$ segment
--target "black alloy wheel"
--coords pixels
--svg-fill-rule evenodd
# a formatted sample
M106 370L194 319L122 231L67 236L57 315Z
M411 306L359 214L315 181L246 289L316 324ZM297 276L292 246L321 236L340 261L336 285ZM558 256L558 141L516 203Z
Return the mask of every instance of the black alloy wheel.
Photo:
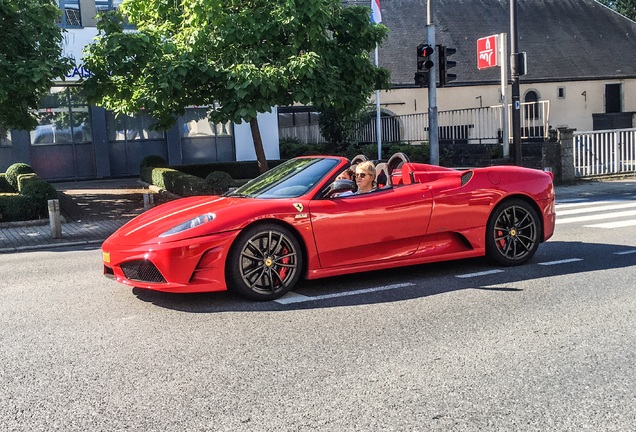
M297 239L287 228L274 224L260 224L248 228L239 236L233 245L228 256L226 270L228 287L238 293L250 299L264 301L279 298L291 290L300 278L303 265L303 257L300 245Z
M530 260L537 251L542 231L541 221L535 209L528 203L520 199L510 199L498 205L491 215L487 225L486 242L487 255L498 264L509 266L521 265Z

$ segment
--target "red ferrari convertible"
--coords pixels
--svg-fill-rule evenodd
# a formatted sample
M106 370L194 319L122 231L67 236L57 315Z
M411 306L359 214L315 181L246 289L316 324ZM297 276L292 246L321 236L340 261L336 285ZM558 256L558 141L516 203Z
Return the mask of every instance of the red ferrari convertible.
M355 186L351 180L336 180L337 175L351 165L347 158L332 156L310 156L291 159L224 196L200 196L179 199L151 209L124 225L102 244L104 274L130 286L154 290L183 293L231 290L255 300L273 300L290 291L301 278L313 279L365 271L487 255L498 265L520 265L531 259L540 244L552 236L555 224L553 177L550 173L513 166L500 166L459 170L411 162L404 154L398 153L376 167L378 188L368 194L351 194Z

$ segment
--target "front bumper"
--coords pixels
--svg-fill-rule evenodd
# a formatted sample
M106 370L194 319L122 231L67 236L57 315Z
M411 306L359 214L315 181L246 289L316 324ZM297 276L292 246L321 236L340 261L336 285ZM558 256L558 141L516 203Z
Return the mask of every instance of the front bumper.
M239 232L234 231L172 242L138 245L123 245L115 238L108 238L102 246L104 275L113 278L118 282L134 287L167 292L186 293L222 291L227 289L225 278L225 265L229 248Z

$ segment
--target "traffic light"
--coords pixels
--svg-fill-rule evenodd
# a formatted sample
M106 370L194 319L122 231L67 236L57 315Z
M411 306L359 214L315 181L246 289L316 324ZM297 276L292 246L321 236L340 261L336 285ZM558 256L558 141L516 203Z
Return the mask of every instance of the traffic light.
M456 62L448 59L451 55L456 54L456 49L443 46L439 46L439 53L440 87L446 86L449 82L454 80L457 78L456 74L448 73L448 69L452 68L456 66Z
M432 59L432 56L434 52L434 48L427 44L421 44L417 46L417 71L415 74L415 83L422 87L427 87L429 80L429 70L433 67L434 63Z

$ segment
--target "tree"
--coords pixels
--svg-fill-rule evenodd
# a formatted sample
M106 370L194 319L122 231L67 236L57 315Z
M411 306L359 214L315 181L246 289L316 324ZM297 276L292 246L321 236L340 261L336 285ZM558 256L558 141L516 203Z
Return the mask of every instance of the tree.
M386 37L387 28L369 21L370 9L366 7L343 7L339 0L129 0L120 7L122 15L116 12L103 15L98 23L99 36L95 44L88 47L84 60L92 74L84 86L89 100L119 113L131 114L145 110L155 118L158 127L166 128L173 124L177 114L182 114L187 106L210 106L208 115L213 122L245 121L250 123L260 170L265 171L267 167L256 116L260 112L269 112L274 105L286 106L298 103L337 110L346 115L360 111L375 88L388 86L388 71L376 67L370 60L369 52ZM137 32L124 31L123 17L136 26Z
M0 32L2 39L0 46L0 129L33 129L37 124L36 111L43 96L47 94L55 79L63 78L73 65L72 60L62 56L62 30L56 23L62 13L53 0L0 0Z
M636 22L636 0L599 0L599 2L607 6L628 18Z

